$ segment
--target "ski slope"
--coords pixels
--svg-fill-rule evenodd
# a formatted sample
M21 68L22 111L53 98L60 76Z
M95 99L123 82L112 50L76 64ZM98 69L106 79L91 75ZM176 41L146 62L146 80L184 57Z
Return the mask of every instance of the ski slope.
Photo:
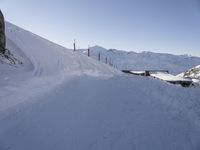
M0 78L0 150L58 150L56 149L71 150L134 150L199 150L200 146L200 95L199 88L184 88L180 86L176 86L153 79L123 74L103 63L94 60L84 55L72 51L55 44L9 23L6 23L7 47L12 50L16 57L22 61L23 65L12 66L5 64L0 64L1 73Z

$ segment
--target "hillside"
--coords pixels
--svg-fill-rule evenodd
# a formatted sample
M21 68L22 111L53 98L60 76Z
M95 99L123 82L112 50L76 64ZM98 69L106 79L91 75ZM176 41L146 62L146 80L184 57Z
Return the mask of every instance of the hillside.
M165 149L170 150L199 150L200 144L200 103L199 101L200 93L198 88L185 88L169 84L150 78L146 78L126 75L103 63L97 61L77 52L72 51L42 38L28 31L24 30L6 22L7 47L11 50L15 57L24 63L11 66L5 63L0 63L0 89L0 150L55 150L59 149L68 150L123 150L161 150Z
M1 88L0 95L7 95L1 101L0 106L0 110L19 103L22 101L24 101L35 94L42 93L48 89L50 89L58 84L62 83L67 77L85 75L105 77L111 77L115 74L119 74L120 73L109 66L91 59L84 55L79 54L58 45L42 38L28 31L22 29L18 27L7 22L6 25L7 47L14 55L17 59L23 62L23 65L18 64L13 67L5 63L0 66L1 72L0 77L3 79L0 86Z
M91 55L94 59L98 59L98 54L100 51L101 55L101 61L105 62L106 57L107 58L109 63L110 62L119 69L122 70L130 69L133 70L146 70L148 69L152 70L156 70L160 69L163 70L168 70L173 74L178 74L182 72L200 64L200 58L186 55L180 55L165 54L149 52L143 52L139 53L133 52L129 52L112 49L108 50L102 47L98 46L90 47L91 51ZM82 52L80 53L87 53L87 50L82 49L78 51Z

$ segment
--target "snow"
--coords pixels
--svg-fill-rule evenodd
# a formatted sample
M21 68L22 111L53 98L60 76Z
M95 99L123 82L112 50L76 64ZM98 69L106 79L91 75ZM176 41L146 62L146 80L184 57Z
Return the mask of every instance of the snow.
M55 44L9 23L6 23L7 46L24 65L19 64L12 66L5 64L0 64L0 89L0 150L56 150L60 149L67 150L109 150L113 149L118 150L164 150L162 149L173 150L177 149L186 150L199 150L200 146L200 95L199 88L184 88L165 83L151 78L146 78L138 76L125 75L103 63L94 60L88 57Z
M190 69L184 73L185 78L186 77L189 77L193 79L200 79L200 65L199 65L195 67L194 67L191 69Z
M176 75L189 69L200 64L200 58L198 57L191 56L185 55L177 55L167 54L148 52L142 52L140 53L123 51L114 49L106 49L102 47L98 46L95 46L90 48L91 57L97 60L98 60L98 54L100 51L101 55L101 61L104 62L107 57L108 62L112 62L118 69L123 70L169 70L170 74ZM87 50L81 49L83 50L78 50L82 53L83 53Z
M147 79L136 77L132 78L128 77L117 77L110 79L99 79L84 76L86 77L78 77L65 82L55 90L42 96L33 104L18 106L1 113L0 119L4 121L0 121L0 147L5 150L8 146L11 149L19 150L52 149L88 150L93 149L97 150L124 149L128 150L137 149L141 150L180 149L184 150L193 149L198 149L199 145L200 135L199 124L194 122L194 116L189 114L188 110L183 107L182 103L189 100L186 93L195 94L192 100L200 100L195 96L199 95L197 90L187 90L163 84ZM176 102L169 104L172 100L176 100ZM167 88L169 92L163 92ZM157 89L163 91L158 93ZM177 93L172 92L176 89ZM143 85L139 86L142 81ZM150 88L151 86L156 88Z
M177 76L181 77L188 78L192 79L193 83L198 86L200 85L200 65L197 66L192 68L182 73L177 75Z
M144 74L146 72L144 71L130 71L131 73L138 74Z
M0 69L2 70L1 75L0 73L1 78L7 78L7 80L1 81L0 86L1 87L0 96L4 98L2 98L0 104L0 110L5 109L29 99L34 95L38 95L58 85L69 76L74 76L87 75L105 78L110 77L116 74L121 74L117 70L86 57L85 55L81 55L70 50L55 44L40 37L34 34L24 30L7 22L6 24L7 48L11 50L16 57L23 62L23 66L15 66L15 68L9 66L5 64L1 65Z
M153 72L155 73L150 73L151 76L162 80L171 82L176 81L186 81L190 82L191 80L190 79L186 79L181 77L172 75L168 73L160 72Z

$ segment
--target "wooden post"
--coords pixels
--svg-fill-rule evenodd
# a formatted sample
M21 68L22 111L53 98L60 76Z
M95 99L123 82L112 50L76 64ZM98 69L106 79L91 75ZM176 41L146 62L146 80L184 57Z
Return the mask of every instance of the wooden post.
M99 62L101 60L101 56L99 51L98 58Z
M76 51L76 42L74 38L73 48L74 46L74 51Z
M88 57L90 57L90 49L88 45Z

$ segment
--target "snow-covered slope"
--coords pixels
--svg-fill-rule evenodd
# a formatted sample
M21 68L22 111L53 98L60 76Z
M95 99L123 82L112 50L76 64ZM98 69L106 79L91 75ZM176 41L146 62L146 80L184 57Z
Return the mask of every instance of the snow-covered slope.
M109 77L119 73L117 70L115 70L107 65L98 62L86 56L72 51L42 38L30 32L24 30L14 25L7 22L6 25L7 47L14 55L18 59L24 63L21 65L17 65L13 67L6 64L0 65L0 69L1 71L0 75L1 79L3 79L0 83L1 90L0 91L1 100L0 105L0 110L17 104L28 99L34 95L34 96L39 94L62 82L67 76L88 75L92 76Z
M25 67L30 69L34 69L34 75L37 76L48 75L52 75L57 74L55 75L66 74L82 74L82 73L94 75L103 75L107 74L109 75L115 73L114 69L112 69L106 65L101 64L97 62L87 58L83 55L77 54L70 50L55 44L29 32L19 28L9 23L6 23L6 28L7 42L7 47L24 62ZM24 58L27 59L25 62ZM26 62L29 60L29 63Z
M137 53L135 52L129 52L112 49L108 50L104 48L98 46L90 47L91 51L91 56L96 59L98 59L98 54L100 51L101 55L101 61L105 62L106 57L107 58L109 62L113 63L118 69L124 70L128 69L133 70L139 70L152 69L158 70L156 69L168 70L173 74L178 74L182 72L199 64L200 64L200 58L186 55L179 55L181 56L169 54L164 54L148 52ZM86 53L88 52L85 50L80 50L81 52Z
M109 66L94 60L83 55L69 50L57 45L9 23L6 24L7 44L8 48L14 53L16 57L22 61L23 65L10 66L6 64L0 64L0 150L88 150L165 150L199 150L200 146L200 93L198 88L184 88L165 83L149 78L123 75Z

